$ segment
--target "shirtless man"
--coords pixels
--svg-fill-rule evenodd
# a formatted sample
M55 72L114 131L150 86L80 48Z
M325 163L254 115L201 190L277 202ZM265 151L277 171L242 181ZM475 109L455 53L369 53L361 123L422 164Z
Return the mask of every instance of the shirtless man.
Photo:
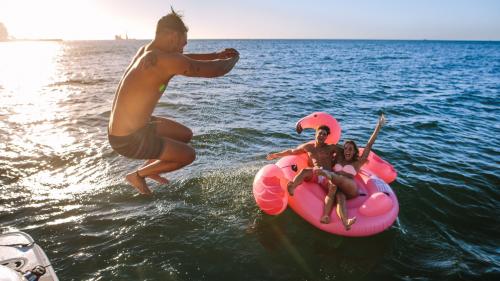
M108 130L108 137L111 147L118 153L126 157L136 159L148 159L142 166L126 175L126 180L143 195L152 193L146 184L145 176L164 184L169 181L158 174L176 170L193 162L195 158L195 150L188 144L192 137L192 131L184 125L165 118L152 116L153 111L169 82L176 75L182 75L192 77L216 77L223 76L231 70L239 59L239 53L234 49L226 49L220 52L207 54L183 54L183 50L187 42L187 28L179 15L172 8L172 12L160 19L157 24L155 37L151 42L140 48L125 72L118 86L112 108Z
M329 179L325 175L321 175L318 171L331 171L334 161L333 154L344 153L341 146L333 144L326 144L325 141L330 133L330 129L326 126L320 126L316 131L316 135L315 142L302 144L294 149L290 149L277 153L271 153L267 155L267 160L271 160L280 157L305 153L309 156L310 161L309 166L313 168L305 168L300 171L291 182L289 182L287 187L289 195L293 197L293 192L297 186L301 184L304 180L316 182L323 187L329 189L325 197L325 205L323 209L323 214L320 219L320 222L326 224L330 223L330 213L335 202L336 197L338 197L337 186ZM346 219L341 222L343 222L347 230L357 219ZM345 202L337 200L337 209L344 208ZM297 132L301 132L303 128L297 127Z
M316 131L314 143L307 143L300 145L296 148L287 150L277 153L272 153L267 155L267 160L272 160L280 157L305 153L309 156L310 161L309 166L313 168L305 168L300 171L291 182L288 183L287 188L290 195L292 196L296 187L301 184L304 180L316 182L328 189L328 193L325 199L325 206L323 215L321 219L322 223L329 223L329 215L326 210L331 210L331 206L333 206L335 194L338 188L323 176L316 176L313 172L314 168L319 169L332 170L333 162L333 154L343 151L342 150L341 146L332 144L333 145L326 144L325 141L330 132L330 128L326 126L320 126Z

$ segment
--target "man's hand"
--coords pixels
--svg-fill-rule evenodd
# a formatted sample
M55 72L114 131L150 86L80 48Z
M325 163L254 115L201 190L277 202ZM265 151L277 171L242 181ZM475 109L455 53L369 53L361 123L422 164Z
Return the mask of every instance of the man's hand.
M231 58L237 56L239 57L239 53L236 49L232 48L226 48L226 49L222 51L217 53L217 59L226 59Z
M317 176L323 176L327 177L327 175L323 168L321 167L313 167L313 174Z

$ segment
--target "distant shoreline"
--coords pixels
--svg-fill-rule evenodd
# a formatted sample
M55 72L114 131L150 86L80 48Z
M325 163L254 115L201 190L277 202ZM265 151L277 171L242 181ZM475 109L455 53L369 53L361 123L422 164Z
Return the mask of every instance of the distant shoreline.
M319 38L192 38L187 41L207 40L220 41L273 41L271 40L280 41L376 41L399 42L471 42L483 42L500 43L500 39L494 40L479 40L457 39L363 39ZM11 39L0 42L27 42L31 41L36 42L73 42L96 41L113 41L117 42L136 41L150 41L153 39L123 39L119 40L115 39L70 39L50 38L48 39Z
M0 41L1 42L18 42L35 41L49 41L60 42L64 41L63 39L55 38L50 38L46 39L9 39L4 41Z

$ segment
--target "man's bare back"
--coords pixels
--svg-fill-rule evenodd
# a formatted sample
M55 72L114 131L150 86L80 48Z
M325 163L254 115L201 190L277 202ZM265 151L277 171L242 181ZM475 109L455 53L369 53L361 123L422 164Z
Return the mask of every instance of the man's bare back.
M162 84L154 69L156 65L155 59L157 50L146 51L147 46L143 46L136 55L120 81L111 113L109 131L111 135L127 135L141 127L148 121L159 99L163 93L158 91ZM167 79L162 83L167 87L169 79Z

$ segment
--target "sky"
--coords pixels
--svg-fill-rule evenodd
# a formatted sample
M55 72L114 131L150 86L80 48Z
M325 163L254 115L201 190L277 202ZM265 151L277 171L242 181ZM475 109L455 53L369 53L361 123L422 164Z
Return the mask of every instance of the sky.
M60 38L67 40L114 39L114 34L127 35L131 38L142 39L153 39L157 19L169 12L171 5L183 14L185 22L189 29L188 37L192 39L282 39L386 39L473 40L500 40L500 1L496 0L317 0L253 0L249 1L225 0L86 0L0 0L0 20L7 28L10 35L19 38Z

